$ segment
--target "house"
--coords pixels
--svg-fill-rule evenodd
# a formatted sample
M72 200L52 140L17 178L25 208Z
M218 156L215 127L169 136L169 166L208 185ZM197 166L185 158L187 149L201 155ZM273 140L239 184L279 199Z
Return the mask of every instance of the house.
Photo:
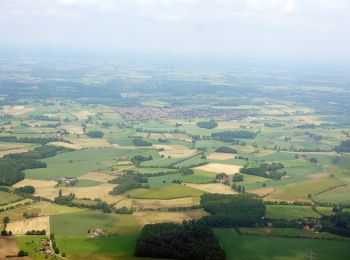
M102 229L100 229L96 228L98 229L89 230L89 236L94 238L97 237L103 237L104 235L104 233Z

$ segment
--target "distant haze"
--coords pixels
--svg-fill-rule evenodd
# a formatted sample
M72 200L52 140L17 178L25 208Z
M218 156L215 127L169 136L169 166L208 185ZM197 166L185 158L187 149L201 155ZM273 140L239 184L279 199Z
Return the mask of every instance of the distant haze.
M23 49L38 48L87 51L110 53L152 53L184 56L189 55L215 57L232 57L232 59L272 60L284 62L350 63L350 0L150 0L0 0L0 49L12 48Z

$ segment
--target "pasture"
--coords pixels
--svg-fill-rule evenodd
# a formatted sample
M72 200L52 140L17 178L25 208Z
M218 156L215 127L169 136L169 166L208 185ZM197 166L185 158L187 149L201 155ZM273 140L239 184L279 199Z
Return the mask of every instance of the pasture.
M213 230L220 243L226 253L226 259L231 260L249 260L253 259L262 260L279 260L283 259L294 260L299 260L310 259L311 255L313 259L324 260L332 259L343 260L348 260L348 249L350 245L350 241L323 240L319 239L291 238L266 236L239 235L234 229L224 228L218 228Z
M267 205L266 208L266 217L268 218L277 219L294 220L298 219L313 218L318 219L322 216L321 215L315 211L309 206L301 206L287 205L289 206L283 205Z

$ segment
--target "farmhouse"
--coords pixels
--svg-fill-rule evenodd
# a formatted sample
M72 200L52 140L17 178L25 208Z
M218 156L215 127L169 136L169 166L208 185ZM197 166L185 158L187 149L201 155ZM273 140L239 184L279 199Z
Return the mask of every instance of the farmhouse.
M96 228L98 229L89 230L89 236L94 238L97 237L103 237L104 235L104 233L102 229L100 229Z
M54 178L55 181L59 183L70 184L68 185L75 184L77 182L77 178L73 176L66 176L62 178Z

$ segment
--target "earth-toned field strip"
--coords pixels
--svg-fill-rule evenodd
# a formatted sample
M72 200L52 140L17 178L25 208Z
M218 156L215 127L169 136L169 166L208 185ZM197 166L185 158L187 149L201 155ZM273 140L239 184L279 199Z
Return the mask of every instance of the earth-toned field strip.
M208 172L219 173L225 173L229 175L232 175L238 173L241 167L241 166L232 165L215 163L210 163L202 166L195 167L194 169Z
M19 249L14 239L10 237L0 237L0 259L4 259L8 256L17 256ZM24 260L26 260L25 258Z
M172 208L187 207L198 206L199 204L199 198L197 197L184 197L186 198L170 199L161 199L163 200L157 199L124 199L117 203L115 206L119 208L124 207L130 208L134 207L138 208L155 209L165 209Z
M148 211L142 212L138 212L134 213L134 215L143 225L147 224L162 223L171 222L180 223L185 220L198 219L199 219L207 215L208 215L208 213L201 209L196 209L194 210L188 210L180 212L146 212Z
M38 230L44 230L48 233L50 233L50 221L48 216L42 216L44 217L39 217L28 219L23 220L21 221L17 221L11 222L7 225L7 229L8 231L12 231L13 234L17 235L22 234L22 235L26 233L27 231Z
M237 192L235 191L230 187L226 185L218 183L204 184L195 184L187 183L183 185L185 185L188 187L194 188L197 189L204 191L208 193L212 193L227 194L237 194Z

